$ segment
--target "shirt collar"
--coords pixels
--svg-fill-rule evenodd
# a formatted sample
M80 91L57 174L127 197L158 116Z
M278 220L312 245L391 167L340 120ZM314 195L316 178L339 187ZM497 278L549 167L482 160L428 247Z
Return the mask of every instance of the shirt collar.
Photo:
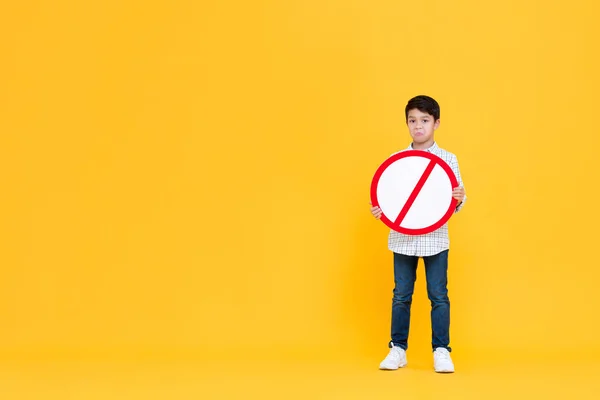
M435 142L428 148L423 150L431 153L437 151L439 148L436 142ZM406 150L413 150L412 143L408 146L408 149Z

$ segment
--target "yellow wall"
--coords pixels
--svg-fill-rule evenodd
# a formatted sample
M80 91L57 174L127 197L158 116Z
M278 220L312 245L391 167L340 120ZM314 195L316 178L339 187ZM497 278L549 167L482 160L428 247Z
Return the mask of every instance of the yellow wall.
M293 1L186 1L8 2L2 6L0 83L0 352L4 354L149 353L236 356L243 352L262 356L335 354L342 351L383 355L389 335L393 261L387 249L387 227L371 218L368 208L370 179L385 157L410 143L403 117L404 104L413 95L429 94L441 102L442 124L436 135L439 145L457 154L469 199L463 211L451 220L450 292L452 304L452 346L465 352L490 348L573 351L600 350L597 339L600 267L597 258L598 130L596 123L599 83L597 2L589 0L531 2L311 0ZM420 268L415 297L410 346L429 348L429 306Z

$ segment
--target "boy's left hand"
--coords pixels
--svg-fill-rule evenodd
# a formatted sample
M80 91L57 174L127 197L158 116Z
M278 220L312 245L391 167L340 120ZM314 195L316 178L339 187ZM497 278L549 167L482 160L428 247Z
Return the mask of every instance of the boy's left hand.
M452 192L452 197L457 200L460 203L464 200L465 196L465 191L463 187L456 187L458 188L454 188Z

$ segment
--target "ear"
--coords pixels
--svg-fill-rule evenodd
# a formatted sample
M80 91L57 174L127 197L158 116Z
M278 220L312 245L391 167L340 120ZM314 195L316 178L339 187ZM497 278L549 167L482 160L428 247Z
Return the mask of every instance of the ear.
M438 128L440 124L440 119L437 119L434 124L434 130L438 129Z

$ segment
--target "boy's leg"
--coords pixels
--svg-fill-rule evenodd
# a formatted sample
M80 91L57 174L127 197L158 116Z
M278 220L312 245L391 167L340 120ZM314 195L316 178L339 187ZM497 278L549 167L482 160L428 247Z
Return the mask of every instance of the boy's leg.
M438 346L451 351L449 344L450 308L447 286L448 254L448 249L438 254L432 256L424 257L428 294L431 304L432 346L434 351Z
M410 256L394 253L394 273L395 287L393 293L392 312L391 335L391 341L388 346L392 347L392 344L406 350L408 338L410 322L410 311L418 261L418 257L414 256Z

